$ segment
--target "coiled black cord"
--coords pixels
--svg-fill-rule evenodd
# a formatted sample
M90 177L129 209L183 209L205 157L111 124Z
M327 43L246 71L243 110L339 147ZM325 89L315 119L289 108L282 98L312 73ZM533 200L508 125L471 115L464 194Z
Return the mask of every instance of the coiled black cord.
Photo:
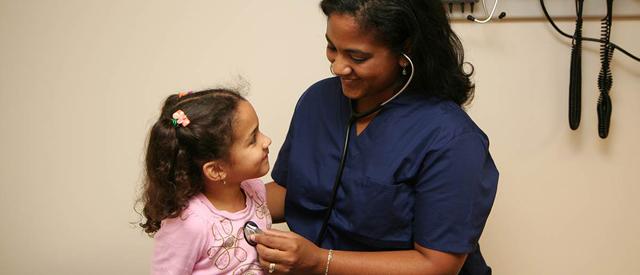
M581 37L582 42L583 41L588 41L609 44L611 48L612 47L616 49L624 54L637 61L640 62L640 58L630 53L623 48L620 47L614 43L609 41L606 42L600 39L593 38L587 37ZM556 31L560 33L562 35L568 38L574 39L574 37L562 31L555 23L550 16L548 12L544 3L544 0L540 0L540 3L544 14L547 19Z
M611 33L612 17L612 8L613 0L607 0L607 14L601 21L601 35L603 42L600 48L601 69L598 76L598 88L600 93L597 105L598 123L598 129L600 138L604 139L608 136L610 123L610 119L612 111L612 102L609 93L613 83L612 75L610 67L610 63L613 56L614 48L610 46L609 42Z
M582 74L581 65L582 41L583 10L584 0L576 0L576 24L572 44L571 57L570 76L569 99L569 122L571 130L575 130L579 127L581 116L581 78Z

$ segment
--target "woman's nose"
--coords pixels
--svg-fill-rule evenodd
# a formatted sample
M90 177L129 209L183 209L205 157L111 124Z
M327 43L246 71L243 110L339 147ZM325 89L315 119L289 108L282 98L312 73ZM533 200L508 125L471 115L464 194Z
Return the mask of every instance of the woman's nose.
M331 65L331 70L334 75L339 76L344 76L348 75L352 73L352 69L351 68L347 63L343 62L340 61L339 58L335 58L337 59L333 61Z

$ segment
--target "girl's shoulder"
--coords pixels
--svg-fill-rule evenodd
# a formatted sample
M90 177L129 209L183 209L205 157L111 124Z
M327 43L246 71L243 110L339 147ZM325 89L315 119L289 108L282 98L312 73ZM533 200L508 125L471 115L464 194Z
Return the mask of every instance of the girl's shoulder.
M199 206L200 202L196 195L189 200L188 206L176 217L164 219L161 224L160 231L155 235L173 235L178 234L192 236L207 234L211 223L200 214Z
M266 190L264 182L261 179L257 178L255 179L250 179L242 182L241 185L246 194L251 197L257 196L261 198L265 198L266 196Z

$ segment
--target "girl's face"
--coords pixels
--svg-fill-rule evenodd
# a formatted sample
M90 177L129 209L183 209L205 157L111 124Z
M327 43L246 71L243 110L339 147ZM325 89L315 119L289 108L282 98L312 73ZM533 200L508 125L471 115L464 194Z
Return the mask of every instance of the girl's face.
M333 13L328 18L326 34L327 44L326 54L328 59L332 64L333 73L340 77L344 96L356 101L356 107L360 112L372 108L392 96L398 89L401 83L400 79L401 63L400 56L381 42L376 40L374 32L361 30L354 17L346 14Z
M271 139L259 131L259 123L258 118L251 104L245 100L241 100L238 104L233 124L233 143L230 149L229 165L226 170L227 177L225 181L232 182L240 182L248 179L257 178L265 175L269 170L268 147L271 143Z

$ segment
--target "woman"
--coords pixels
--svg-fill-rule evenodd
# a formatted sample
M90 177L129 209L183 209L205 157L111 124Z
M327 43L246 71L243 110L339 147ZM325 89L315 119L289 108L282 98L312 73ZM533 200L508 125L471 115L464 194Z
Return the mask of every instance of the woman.
M473 86L463 68L463 53L461 43L451 29L440 0L322 0L321 7L327 18L327 58L336 77L319 81L304 93L297 104L287 136L272 172L274 182L267 184L268 202L274 222L285 220L293 232L270 230L255 236L261 265L270 273L332 274L490 274L491 270L485 263L479 249L478 242L495 197L498 173L488 150L489 140L461 108L472 98ZM343 171L340 166L344 144L348 144Z

